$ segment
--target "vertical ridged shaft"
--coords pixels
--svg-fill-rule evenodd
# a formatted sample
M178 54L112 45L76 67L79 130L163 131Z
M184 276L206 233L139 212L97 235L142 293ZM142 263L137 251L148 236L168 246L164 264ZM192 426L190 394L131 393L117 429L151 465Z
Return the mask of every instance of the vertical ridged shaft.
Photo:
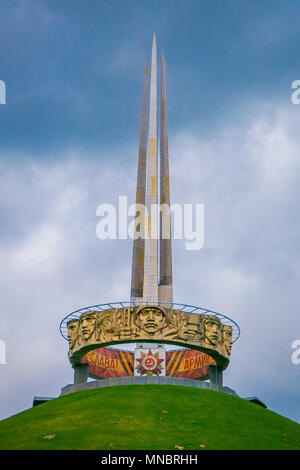
M145 223L144 214L140 209L139 205L145 206L146 192L146 173L147 151L147 146L148 96L148 85L149 65L147 61L147 64L144 75L143 93L142 100L142 108L140 128L139 154L136 199L136 206L135 233L140 236L134 240L133 247L132 269L131 288L131 301L143 297L144 267L144 261L145 241L144 237L145 231Z
M131 300L138 302L148 301L154 303L158 301L173 302L171 221L170 210L170 188L168 142L167 110L166 65L164 55L162 50L161 87L161 122L160 145L160 263L160 281L158 285L158 158L157 143L157 74L156 39L154 33L152 46L150 92L149 131L148 154L147 150L148 78L148 63L145 71L143 91L142 113L141 120L136 201L137 206L135 224L135 231L136 237L134 241L132 267ZM146 206L146 215L141 208Z
M146 201L147 215L146 228L145 251L143 299L149 301L158 302L158 212L154 209L158 207L158 163L157 140L157 72L156 45L156 39L154 34L152 47L151 68L150 93L149 139L147 175Z
M160 146L160 206L161 210L160 215L160 272L159 301L173 302L172 270L172 251L171 228L170 205L170 189L169 166L168 141L167 108L166 70L166 65L164 55L162 50L161 57L162 64L161 67L161 123Z

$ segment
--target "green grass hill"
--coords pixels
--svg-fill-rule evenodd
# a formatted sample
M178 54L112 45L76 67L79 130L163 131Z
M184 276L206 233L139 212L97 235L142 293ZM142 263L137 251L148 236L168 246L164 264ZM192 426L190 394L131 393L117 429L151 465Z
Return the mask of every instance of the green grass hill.
M214 391L181 386L163 385L129 385L78 392L61 397L22 412L0 422L0 449L88 449L129 450L142 449L146 450L209 449L300 449L300 425L271 411L237 397Z

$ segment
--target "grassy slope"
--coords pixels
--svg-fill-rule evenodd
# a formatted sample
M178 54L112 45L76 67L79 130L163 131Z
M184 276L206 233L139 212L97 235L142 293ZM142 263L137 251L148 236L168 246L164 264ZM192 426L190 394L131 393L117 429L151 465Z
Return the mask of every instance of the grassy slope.
M133 386L135 385L91 390L74 393L30 409L0 422L0 449L166 449L176 450L174 446L181 446L186 449L300 449L300 425L273 412L236 397L213 391L180 386L159 385ZM53 439L44 439L44 435L54 435Z

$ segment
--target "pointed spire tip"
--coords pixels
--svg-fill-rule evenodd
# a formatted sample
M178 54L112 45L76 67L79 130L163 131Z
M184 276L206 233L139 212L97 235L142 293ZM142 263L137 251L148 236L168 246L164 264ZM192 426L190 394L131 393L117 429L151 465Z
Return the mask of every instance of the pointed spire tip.
M153 46L157 47L156 46L156 36L154 31L153 36Z

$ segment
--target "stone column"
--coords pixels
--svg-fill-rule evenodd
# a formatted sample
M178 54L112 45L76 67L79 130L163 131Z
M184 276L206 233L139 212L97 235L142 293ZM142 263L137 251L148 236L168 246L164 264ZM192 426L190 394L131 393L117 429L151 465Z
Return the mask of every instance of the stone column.
M151 63L150 90L149 130L149 135L147 175L146 200L147 213L144 266L143 300L155 303L158 301L158 165L157 142L157 67L156 44L155 33L153 37Z
M160 281L158 289L159 297L159 301L169 302L173 302L172 268L172 250L171 227L170 202L170 189L169 166L168 139L167 114L167 101L166 78L166 65L164 55L162 50L161 94L161 128L160 151L161 156L160 161L160 209L161 207L160 217Z
M87 382L89 375L89 364L83 363L81 364L77 364L73 366L74 372L74 385L85 383Z
M145 214L141 207L145 207L146 198L146 175L147 153L147 121L148 99L148 61L147 63L144 78L141 121L140 130L139 152L138 171L137 181L136 204L135 235L139 233L139 237L134 239L133 246L132 271L131 292L131 301L135 301L141 299L143 296L144 270L145 233Z
M223 388L223 371L215 365L209 365L210 382L214 384L220 386L218 387Z

